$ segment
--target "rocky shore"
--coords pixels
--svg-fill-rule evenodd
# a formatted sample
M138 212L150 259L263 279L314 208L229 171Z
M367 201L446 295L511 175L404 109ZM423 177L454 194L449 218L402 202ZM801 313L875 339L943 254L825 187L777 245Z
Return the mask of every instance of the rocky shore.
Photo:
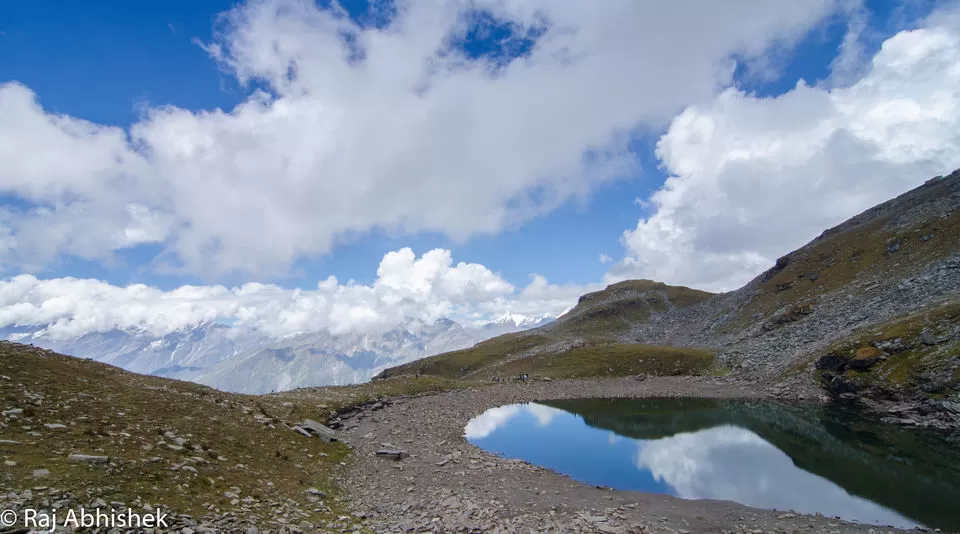
M595 397L681 396L715 398L753 398L774 396L760 388L724 379L683 377L635 379L629 377L609 380L593 379L505 384L381 402L351 411L333 422L354 451L347 465L338 474L341 486L347 490L355 518L376 532L527 532L680 533L688 532L749 533L769 532L886 533L897 529L854 524L831 518L751 508L728 501L684 500L664 495L620 491L582 484L558 473L522 462L494 456L468 443L463 436L465 423L491 407L520 402ZM386 447L406 450L410 456L398 461L376 457L376 451Z

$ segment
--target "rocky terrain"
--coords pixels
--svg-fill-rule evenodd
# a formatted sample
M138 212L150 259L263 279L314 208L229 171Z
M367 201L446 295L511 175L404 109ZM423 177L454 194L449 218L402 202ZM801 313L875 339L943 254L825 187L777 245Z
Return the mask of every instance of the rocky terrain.
M960 365L957 306L960 301L960 169L947 176L930 179L921 186L826 231L805 246L778 259L774 266L737 291L717 295L640 279L612 285L603 291L583 296L575 308L549 325L489 340L468 349L431 357L383 371L378 378L424 374L471 380L487 380L525 373L546 377L631 375L640 372L659 374L730 375L738 379L766 385L772 393L788 398L823 392L837 400L855 402L890 413L892 421L954 429L960 425ZM837 352L851 349L861 355L853 366L838 364Z

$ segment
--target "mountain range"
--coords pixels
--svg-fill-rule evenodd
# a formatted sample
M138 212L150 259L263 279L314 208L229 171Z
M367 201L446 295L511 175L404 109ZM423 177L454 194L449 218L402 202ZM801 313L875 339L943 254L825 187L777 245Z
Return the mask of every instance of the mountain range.
M160 336L142 332L117 330L91 333L72 339L53 339L43 334L42 325L0 330L3 338L113 365L134 372L195 382L231 392L259 394L310 386L341 385L366 381L385 368L436 354L464 348L488 338L546 324L552 317L535 317L507 313L479 326L466 326L448 319L442 319L430 324L410 320L397 328L378 334L334 334L328 331L306 332L278 338L261 334L255 330L208 322Z

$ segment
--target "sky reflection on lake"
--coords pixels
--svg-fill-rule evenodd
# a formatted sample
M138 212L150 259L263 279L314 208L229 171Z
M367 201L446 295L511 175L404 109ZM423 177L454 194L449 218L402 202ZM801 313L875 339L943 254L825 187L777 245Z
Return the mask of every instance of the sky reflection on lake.
M681 432L656 439L635 439L588 425L582 417L550 406L530 403L504 406L492 409L470 421L465 429L466 439L483 449L553 469L588 484L674 495L681 498L731 500L753 507L821 514L872 524L912 527L918 523L874 502L851 494L830 480L796 467L792 458L751 430L728 424L719 425L692 432Z

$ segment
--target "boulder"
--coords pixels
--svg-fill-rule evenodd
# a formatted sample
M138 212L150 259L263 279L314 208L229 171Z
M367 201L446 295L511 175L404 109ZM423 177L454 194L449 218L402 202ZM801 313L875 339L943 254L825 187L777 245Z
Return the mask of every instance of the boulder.
M315 421L308 419L306 419L298 425L300 427L315 435L326 442L337 441L336 432L332 429Z

